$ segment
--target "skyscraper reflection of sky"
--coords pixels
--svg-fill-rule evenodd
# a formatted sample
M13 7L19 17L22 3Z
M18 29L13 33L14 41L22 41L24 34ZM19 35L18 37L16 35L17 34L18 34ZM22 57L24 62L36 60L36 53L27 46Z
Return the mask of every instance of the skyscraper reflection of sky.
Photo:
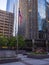
M6 10L9 12L15 13L14 14L14 26L13 31L13 35L14 37L16 33L17 35L18 27L18 9L19 5L18 7L19 0L7 0L7 6Z

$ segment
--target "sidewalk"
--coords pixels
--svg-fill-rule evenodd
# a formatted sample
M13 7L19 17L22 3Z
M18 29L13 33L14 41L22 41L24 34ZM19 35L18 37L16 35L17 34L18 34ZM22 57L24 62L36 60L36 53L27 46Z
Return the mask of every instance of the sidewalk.
M49 58L47 59L35 59L27 58L26 54L25 56L21 54L20 55L19 53L18 58L21 58L21 61L17 62L10 63L4 64L0 64L3 65L49 65Z

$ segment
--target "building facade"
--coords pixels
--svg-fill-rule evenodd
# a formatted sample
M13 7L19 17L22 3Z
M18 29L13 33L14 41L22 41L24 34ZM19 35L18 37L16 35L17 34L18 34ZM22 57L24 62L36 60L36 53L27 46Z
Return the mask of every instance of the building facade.
M18 22L18 34L23 36L23 37L25 37L25 33L26 33L26 22L27 22L27 0L24 0L24 1L23 0L19 0L19 10L20 10L20 13L19 13L21 16L19 16L21 18L21 20L19 20L19 22ZM22 17L22 18L21 17Z
M22 32L24 35L25 39L38 39L38 1L36 0L23 0L25 1L21 0L19 2L20 10L21 8L22 19L22 23L20 27L24 28L22 29L24 30L20 29L24 32Z
M13 28L14 18L14 14L12 13L0 10L0 35L2 35L8 37L13 36Z
M13 26L14 24L13 31L13 36L16 36L18 31L18 10L19 4L19 0L7 0L7 4L6 11L14 13L14 22Z
M47 25L46 29L47 31L46 32L48 41L49 39L49 3L47 1L46 4L46 19Z
M40 15L38 11L38 29L39 31L42 30L42 23L43 23Z
M12 12L13 13L14 6L15 4L15 0L10 1L12 0L7 0L7 5L6 9L8 12Z

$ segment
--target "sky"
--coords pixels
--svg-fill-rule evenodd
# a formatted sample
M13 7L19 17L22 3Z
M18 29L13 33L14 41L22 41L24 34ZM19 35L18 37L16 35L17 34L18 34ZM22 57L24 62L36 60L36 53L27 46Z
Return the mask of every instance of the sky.
M6 10L6 6L7 0L0 0L0 9L2 10Z
M49 0L46 1L49 2Z
M45 0L38 0L38 11L41 18L45 18L46 16L46 15L45 12L46 14L45 7ZM7 0L0 0L0 9L2 10L6 10ZM48 1L49 3L49 0L47 0ZM12 1L13 0L11 0L11 1Z
M45 0L38 0L38 11L41 17L41 18L45 18ZM0 9L2 10L6 10L6 8L7 0L0 0ZM49 3L49 0L47 0L48 1Z

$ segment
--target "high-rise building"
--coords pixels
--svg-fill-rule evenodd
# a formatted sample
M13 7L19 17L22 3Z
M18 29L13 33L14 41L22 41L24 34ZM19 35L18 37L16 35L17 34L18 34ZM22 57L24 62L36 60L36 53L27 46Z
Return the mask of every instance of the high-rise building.
M20 27L22 27L21 31L22 29L22 33L20 33L25 35L23 36L27 39L37 39L38 37L38 4L37 0L23 0L25 1L21 0L19 2L20 13L21 11L22 17L22 24L20 24Z
M9 37L13 36L13 28L14 18L14 14L12 13L0 10L0 34L4 36Z
M46 0L38 0L38 25L39 35L39 39L45 39L45 34L46 22L46 14L45 16L46 12L46 6L45 8L46 4Z
M9 12L13 12L15 1L15 0L10 1L12 0L7 0L7 5L6 10Z
M27 0L22 1L24 0L19 0L19 12L20 10L19 15L20 19L18 25L18 34L24 36L25 38L26 28L27 16Z
M44 17L41 21L41 25L40 23L41 29L39 31L39 39L44 39L42 40L46 39L46 27L47 23L45 18Z
M39 31L42 30L42 23L43 23L40 15L38 11L38 29Z
M13 26L14 24L13 31L13 36L15 36L17 34L18 30L18 10L19 4L19 0L7 0L7 7L6 9L9 13L10 12L14 13L14 23Z
M48 40L49 40L49 3L47 1L46 3L46 15L47 27L46 28L47 32L46 32Z

